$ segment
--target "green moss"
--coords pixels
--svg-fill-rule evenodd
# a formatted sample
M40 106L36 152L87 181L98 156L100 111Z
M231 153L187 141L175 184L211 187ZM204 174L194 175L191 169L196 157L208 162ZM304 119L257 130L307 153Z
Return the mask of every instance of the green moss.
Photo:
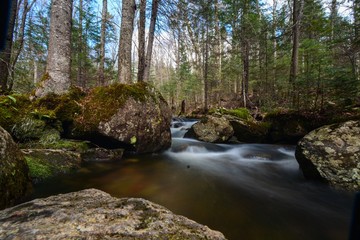
M119 108L123 107L127 100L130 98L134 99L136 101L145 102L149 98L156 100L156 92L150 85L143 83L138 83L130 85L122 84L114 84L109 86L103 87L98 87L92 90L88 96L83 99L82 104L84 108L83 112L78 116L77 120L84 128L86 130L90 131L98 126L98 123L101 121L107 120L117 112Z
M50 166L46 164L45 164L40 160L39 159L28 156L25 156L25 159L29 168L29 172L31 177L35 179L44 179L48 178L52 176L52 171Z
M29 96L27 95L14 94L12 95L4 96L0 96L0 126L1 126L9 132L11 132L12 129L15 123L25 115L27 111L26 110L30 104Z
M251 120L252 118L249 110L245 108L229 109L221 108L217 108L219 109L213 109L209 110L209 113L213 114L216 113L223 115L224 114L231 115L241 119L247 120Z

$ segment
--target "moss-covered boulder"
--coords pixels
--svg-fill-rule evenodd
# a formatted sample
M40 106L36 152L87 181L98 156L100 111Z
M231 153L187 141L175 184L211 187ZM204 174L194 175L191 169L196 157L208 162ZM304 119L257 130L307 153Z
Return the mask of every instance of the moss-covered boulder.
M71 136L77 138L87 139L102 147L119 148L123 147L127 149L140 153L157 152L168 148L171 144L170 124L171 120L171 112L166 102L158 92L152 86L142 83L130 85L118 84L105 87L99 87L92 90L81 102L82 110L80 114L75 118Z
M10 206L25 195L28 190L30 186L30 182L28 174L28 167L26 163L23 155L13 140L9 133L0 127L0 209Z
M360 121L349 121L343 123L330 125L319 128L307 134L304 138L300 140L297 146L295 156L306 178L319 180L326 182L335 187L349 190L360 191Z
M276 112L270 113L266 115L263 121L268 123L270 125L269 134L269 142L274 143L278 143L295 144L303 137L312 130L322 125L318 120L316 116L303 114L296 112Z
M194 138L206 142L217 143L221 143L226 142L234 135L234 131L230 123L227 119L223 117L211 116L207 116L196 123L191 127L184 137L189 138Z
M46 179L62 174L67 174L72 172L80 168L81 164L81 159L80 154L72 151L49 149L22 149L23 152L30 171L30 175L34 183L37 183Z
M225 240L224 235L217 231L212 230L205 226L181 216L174 214L167 209L144 199L132 198L115 198L104 192L94 189L87 189L87 190L54 196L43 199L37 199L0 212L0 239L119 239L134 240L138 239L157 240L171 239L176 240L190 239L195 240Z
M264 143L268 141L268 134L270 126L271 125L265 122L259 122L255 120L244 120L237 118L226 116L225 116L229 121L234 130L234 135L238 141L242 142L251 143Z

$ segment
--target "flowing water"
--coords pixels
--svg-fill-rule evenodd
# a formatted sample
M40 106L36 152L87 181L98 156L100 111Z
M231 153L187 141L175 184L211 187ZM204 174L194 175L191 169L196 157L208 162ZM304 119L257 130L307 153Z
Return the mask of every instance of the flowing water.
M86 163L80 171L73 175L58 178L36 185L33 197L44 197L54 194L68 192L88 188L97 188L119 197L141 197L162 205L177 214L183 215L200 223L207 225L211 228L223 232L228 239L239 240L243 239L248 240L272 239L277 240L308 239L347 239L351 216L353 195L349 193L339 192L319 183L311 182L304 179L294 156L295 146L287 146L256 144L211 144L183 138L184 134L194 121L183 122L178 120L173 122L171 130L173 137L172 147L168 151L159 154L126 156L122 161L109 163Z

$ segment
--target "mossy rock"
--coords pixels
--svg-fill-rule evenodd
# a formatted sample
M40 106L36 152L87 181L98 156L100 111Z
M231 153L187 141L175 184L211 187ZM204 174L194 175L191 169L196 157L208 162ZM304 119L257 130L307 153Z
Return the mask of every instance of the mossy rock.
M241 108L231 109L220 108L216 109L213 109L209 110L210 115L211 114L219 115L230 115L243 120L251 120L253 119L250 112L247 108Z
M73 172L80 168L81 163L81 159L80 154L71 151L48 149L22 149L23 153L25 154L25 158L30 170L30 175L34 183L36 183L52 177L56 176L60 174L65 174Z
M14 95L2 96L0 96L0 126L2 127L10 133L12 129L16 122L20 119L25 115L27 111L26 110L30 104L29 96L25 95L21 95L15 94Z
M10 134L0 127L0 197L0 209L7 207L12 205L22 198L29 191L30 187L30 180L28 174L29 170L23 155L11 137Z
M80 114L74 119L74 123L69 137L79 139L83 139L91 141L101 147L110 148L122 148L139 153L144 153L160 151L168 148L171 144L170 121L171 123L171 112L166 102L158 91L150 85L143 83L131 84L133 85L118 84L102 87L98 87L92 90L80 103L82 110Z
M157 96L162 96L154 90L150 85L143 83L139 83L130 85L117 83L112 85L104 87L99 87L95 88L85 97L81 103L82 105L82 111L76 119L83 126L84 130L89 131L95 130L101 121L106 121L110 119L113 115L117 113L118 109L123 107L129 98L131 98L138 102L146 102L150 99L157 101Z

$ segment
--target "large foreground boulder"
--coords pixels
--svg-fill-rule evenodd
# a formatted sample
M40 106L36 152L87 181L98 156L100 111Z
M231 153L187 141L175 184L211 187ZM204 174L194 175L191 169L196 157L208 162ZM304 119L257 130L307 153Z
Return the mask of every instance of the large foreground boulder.
M128 198L118 198L112 197L108 194L96 189L83 190L83 191L54 196L49 197L45 199L37 199L0 212L0 239L115 239L146 239L150 240L167 239L226 239L220 232L214 231L205 226L199 224L184 217L173 214L168 210L158 205L142 199Z
M19 149L8 132L7 132L0 126L0 209L4 208L13 204L25 195L30 186L30 181L28 175L28 167L26 164L24 157Z
M296 158L306 178L312 179L316 179L324 181L335 187L350 190L360 190L360 121L349 121L343 123L325 126L311 132L302 139L299 142L296 149Z
M72 130L72 136L90 140L103 147L112 148L124 148L132 150L138 153L146 153L164 150L170 147L171 143L170 123L171 121L171 111L166 102L159 93L154 88L146 84L141 83L132 85L115 84L111 86L95 88L82 100L81 104L83 109L80 113L74 120L74 127Z
M216 143L220 143L228 141L232 137L234 133L233 128L230 123L226 118L222 117L211 116L207 116L199 121L200 122L195 123L185 135L184 137L190 138L194 138L205 142Z

